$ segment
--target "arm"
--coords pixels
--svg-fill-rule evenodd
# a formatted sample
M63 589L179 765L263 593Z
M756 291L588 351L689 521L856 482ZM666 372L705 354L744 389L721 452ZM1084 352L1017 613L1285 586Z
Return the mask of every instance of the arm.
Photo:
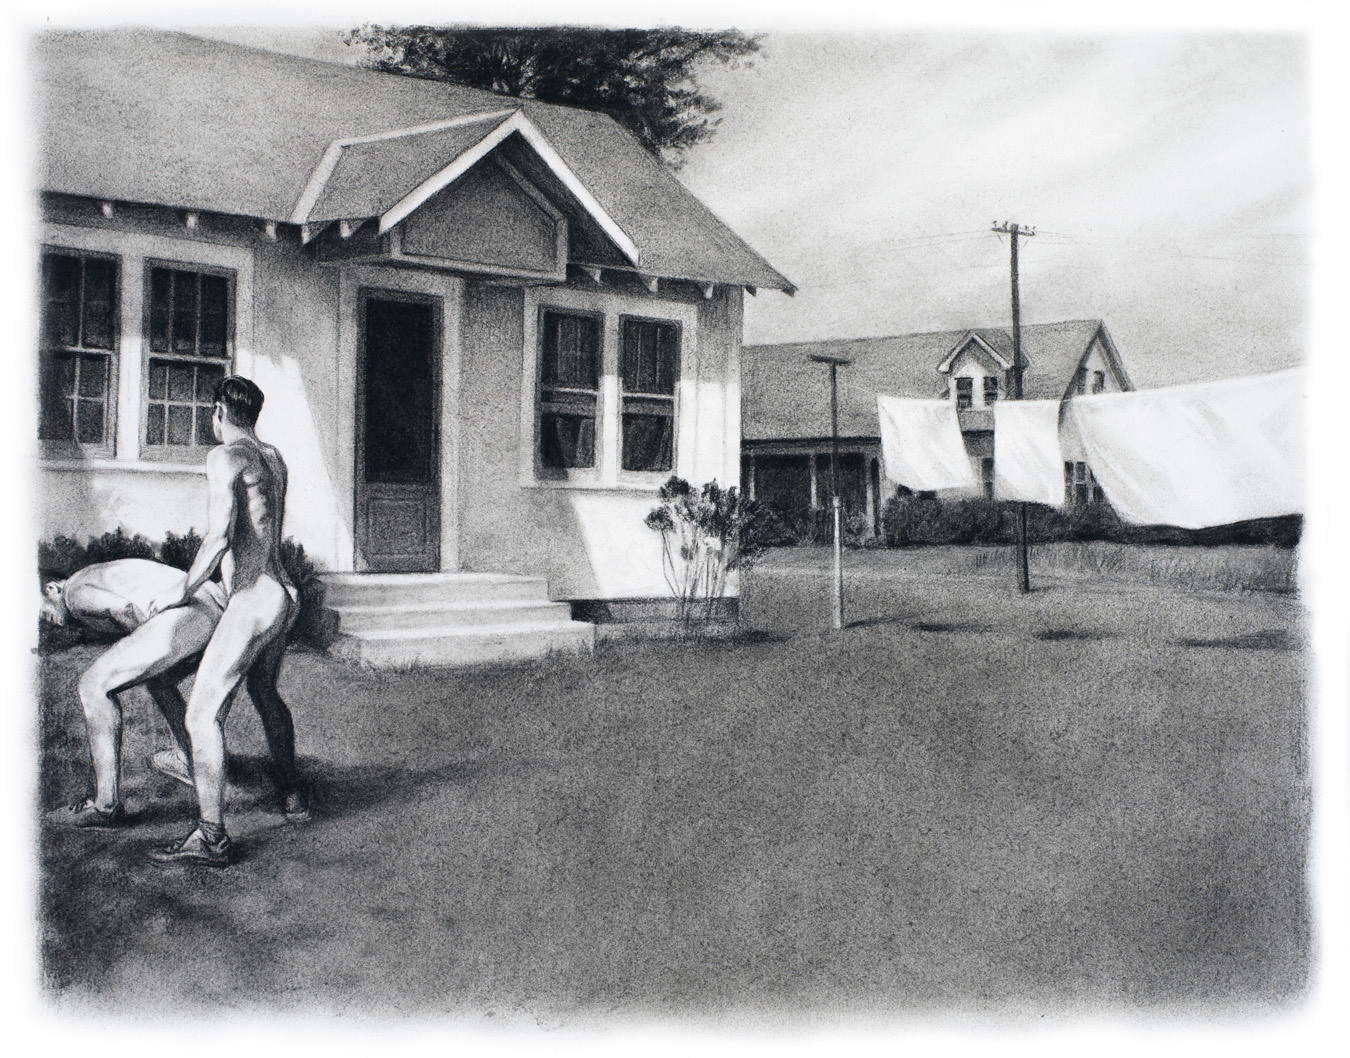
M132 631L142 623L142 616L132 601L104 587L96 585L80 585L67 596L67 608L70 616L78 620L86 621L107 620L112 622L124 631Z
M241 466L224 446L212 450L207 459L208 509L208 525L205 535L181 588L166 590L155 597L150 606L150 617L168 608L185 604L212 575L229 548L236 514L236 489Z

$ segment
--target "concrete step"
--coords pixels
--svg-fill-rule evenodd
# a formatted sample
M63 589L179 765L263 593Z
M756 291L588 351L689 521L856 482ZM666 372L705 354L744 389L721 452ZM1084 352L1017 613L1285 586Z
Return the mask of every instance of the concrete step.
M350 606L410 606L423 603L435 605L481 601L496 602L511 600L548 601L547 583L545 578L492 573L464 573L391 574L371 573L332 573L321 576L326 588L325 606L338 610Z
M375 668L392 669L441 666L452 667L519 661L540 658L552 653L588 653L594 647L594 625L569 621L524 625L477 626L418 633L401 630L366 631L355 635L342 635L334 646L333 653Z
M401 630L417 633L427 633L464 627L563 624L571 621L571 608L569 604L530 600L494 599L468 602L402 604L398 605L344 605L333 607L339 617L339 632L343 634Z

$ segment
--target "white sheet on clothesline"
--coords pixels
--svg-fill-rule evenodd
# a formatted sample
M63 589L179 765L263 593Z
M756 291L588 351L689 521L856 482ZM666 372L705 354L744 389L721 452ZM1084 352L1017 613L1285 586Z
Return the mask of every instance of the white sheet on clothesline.
M1110 503L1123 519L1138 524L1164 524L1194 529L1304 511L1304 413L1307 381L1305 369L1297 368L1266 375L1159 389L1081 397L1070 400L1069 415L1079 435L1088 464Z
M978 484L962 438L956 409L950 400L901 398L878 395L877 400L884 468L888 478L915 491L934 491L953 488L970 488Z
M1019 401L999 401L994 408L994 494L997 499L1061 506L1064 499L1064 474L1059 435L1060 401Z

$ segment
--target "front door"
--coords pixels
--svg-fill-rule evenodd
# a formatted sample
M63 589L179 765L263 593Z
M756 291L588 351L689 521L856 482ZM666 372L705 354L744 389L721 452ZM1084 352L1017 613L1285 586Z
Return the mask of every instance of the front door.
M356 497L358 569L391 572L437 571L440 564L439 397L440 301L399 292L370 290L361 292L361 362L358 368Z

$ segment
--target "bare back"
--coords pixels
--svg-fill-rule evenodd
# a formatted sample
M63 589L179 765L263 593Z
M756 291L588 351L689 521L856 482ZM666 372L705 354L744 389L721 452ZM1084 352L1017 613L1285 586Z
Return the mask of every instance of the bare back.
M284 461L276 448L254 439L231 443L227 448L234 500L234 514L229 533L229 548L221 562L222 579L229 593L250 587L264 576L269 576L286 586L290 584L281 563L281 527L284 520L287 471Z

